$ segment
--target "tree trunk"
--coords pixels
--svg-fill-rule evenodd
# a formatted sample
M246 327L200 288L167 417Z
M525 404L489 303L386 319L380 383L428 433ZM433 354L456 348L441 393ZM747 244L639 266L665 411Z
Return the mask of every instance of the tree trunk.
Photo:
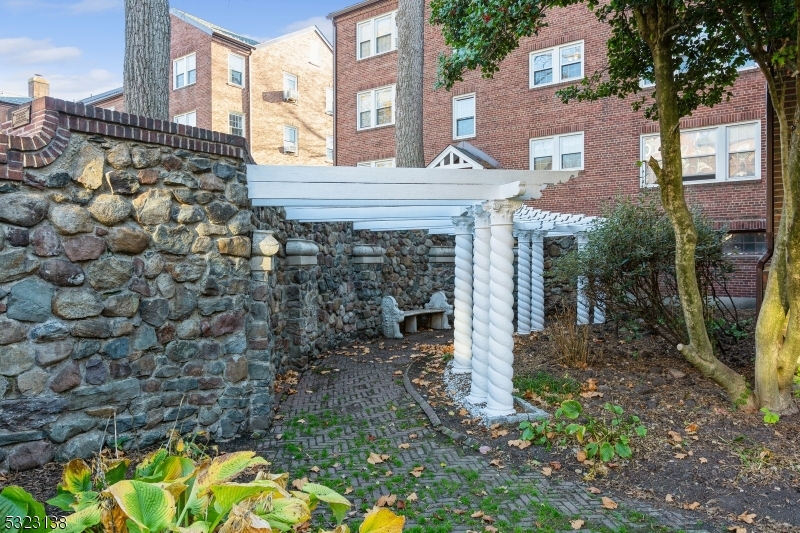
M396 154L396 167L425 167L423 140L423 76L424 20L425 4L424 0L399 0L397 19L398 42L397 51L396 117L395 132Z
M663 207L672 224L675 233L676 251L675 259L677 288L688 335L689 344L677 346L687 360L708 377L725 389L731 399L738 404L752 408L752 398L744 378L715 357L706 327L701 295L698 284L695 266L697 235L693 219L685 200L683 184L678 99L673 77L674 69L671 37L662 34L660 29L671 25L659 19L659 13L636 12L636 16L642 37L650 49L653 58L656 89L655 93L660 131L662 162L661 167L653 157L648 163L656 175ZM667 13L670 9L664 9L661 13Z
M125 31L124 92L125 109L127 113L169 121L170 59L170 20L168 0L125 0Z

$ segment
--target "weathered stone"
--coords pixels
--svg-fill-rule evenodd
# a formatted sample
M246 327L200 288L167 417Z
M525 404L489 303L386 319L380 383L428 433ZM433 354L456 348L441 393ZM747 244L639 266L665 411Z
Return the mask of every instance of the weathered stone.
M139 358L131 364L132 373L138 377L150 376L152 374L156 367L155 359L153 355L149 354Z
M100 352L113 359L120 359L128 356L130 343L128 337L124 337L111 340L105 343Z
M171 206L171 195L169 191L165 189L151 189L137 196L133 201L134 212L136 220L141 224L146 225L155 225L165 223L169 221Z
M176 333L179 339L194 339L200 337L200 326L199 321L195 320L184 320L178 324L176 329Z
M72 174L74 180L82 184L86 189L95 190L102 186L104 161L105 159L104 153L101 149L90 143L86 143L81 148L79 154L74 163Z
M236 167L222 162L215 162L213 169L215 175L223 179L228 180L236 176Z
M146 280L142 279L143 278L134 277L128 285L128 288L132 291L137 293L145 297L149 297L153 295L149 285Z
M192 291L183 287L182 285L177 285L174 298L170 299L169 306L170 311L169 316L169 320L181 320L189 316L197 306L197 295Z
M87 432L95 428L99 419L82 414L74 413L67 416L63 416L58 421L51 425L48 435L51 440L56 443L62 443L76 436Z
M28 334L29 338L34 342L48 342L65 339L69 334L69 330L68 326L61 322L57 321L51 321L34 326ZM0 322L0 336L2 336L2 330L5 328L1 320Z
M147 248L150 243L150 238L148 234L138 228L123 226L111 229L106 239L109 248L114 252L134 255L142 252Z
M102 315L109 317L133 317L136 313L139 307L140 298L137 294L129 293L123 293L110 296L105 300L104 307L102 311Z
M5 235L3 231L0 231L0 250L2 250L5 246Z
M217 177L210 173L208 173L199 175L199 184L200 188L206 191L225 191L225 185L223 181Z
M63 245L64 251L67 257L72 261L84 261L98 259L106 250L106 244L103 239L90 235L83 235L75 238L65 239Z
M205 426L209 426L214 423L219 419L221 413L212 409L207 408L205 409L201 409L198 415L198 422Z
M88 210L79 206L68 204L60 204L53 207L50 212L49 218L52 224L59 233L68 235L91 232L94 228Z
M135 147L131 149L131 157L134 168L140 169L157 166L161 161L161 155L159 150L156 148Z
M193 172L198 172L207 171L212 168L212 164L210 160L206 158L197 157L193 157L187 161L189 170Z
M91 339L86 339L78 342L75 346L73 353L73 358L77 360L83 359L99 351L101 345L99 341Z
M177 282L190 282L195 281L201 277L205 272L207 264L204 258L196 256L189 256L185 261L169 265L167 269L171 274L173 279Z
M165 298L172 298L175 293L175 283L172 276L167 273L161 273L156 279L156 286L160 294Z
M252 215L250 211L240 211L229 221L227 227L231 234L236 235L247 235L254 229L251 220Z
M96 197L88 209L93 218L103 224L110 226L116 225L126 219L129 215L131 211L131 202L126 198L113 194L103 194Z
M141 187L139 181L136 175L128 171L120 170L116 170L106 173L106 179L110 189L114 195L122 194L127 195L134 194Z
M111 333L112 337L116 337L127 336L133 333L135 328L134 321L138 323L138 319L131 319L124 317L120 317L116 318L112 318L110 321Z
M226 199L232 203L239 207L246 208L250 206L250 201L248 197L248 191L246 186L237 183L233 183L228 185L226 193Z
M33 245L34 253L39 256L47 257L56 256L60 254L62 250L59 238L52 226L48 225L43 225L34 229L30 236L30 243Z
M226 235L227 231L225 226L206 223L202 223L197 225L196 229L198 234L202 236L219 235Z
M164 259L161 255L156 254L146 259L145 262L143 274L146 278L153 278L157 276L164 270L166 263Z
M225 353L230 354L241 354L245 352L247 348L247 341L245 333L241 331L230 336L225 342Z
M121 169L129 167L131 164L131 156L130 151L126 143L123 142L118 144L108 151L106 159L109 165L116 169Z
M38 468L51 461L53 457L52 447L50 443L42 441L32 442L19 445L12 450L8 455L8 466L11 471L24 471Z
M0 446L5 446L18 443L35 441L43 439L45 436L44 432L40 431L33 431L29 430L29 431L6 432L0 433Z
M156 299L142 300L140 304L139 311L141 319L152 326L159 327L165 322L169 313L169 300L158 298Z
M200 298L198 302L198 307L201 315L208 316L220 312L232 310L233 306L233 299L229 297L218 298L220 297L213 297L211 298Z
M84 338L109 338L112 333L109 321L103 318L93 318L91 319L83 320L74 324L72 330L72 336Z
M71 182L72 177L68 172L59 171L44 175L34 175L27 171L23 179L23 183L40 189L51 188L63 188Z
M199 190L195 192L193 198L195 203L202 205L206 205L214 199L214 193L209 191Z
M141 325L135 332L133 339L132 347L134 351L144 351L153 348L158 347L159 345L156 335L155 329L153 327L146 325Z
M10 226L6 228L6 240L11 246L18 247L27 247L30 241L29 230L26 228L21 228Z
M215 224L221 224L225 223L238 211L236 207L227 202L215 201L205 206L209 221Z
M140 170L137 174L137 178L140 184L145 185L155 184L160 178L160 172L156 169L146 169Z
M181 185L191 189L196 189L200 186L198 180L188 172L180 171L174 171L176 172L171 172L166 175L163 180L164 184L171 185Z
M210 324L210 333L215 337L234 332L244 328L244 311L238 311L236 312L227 312L214 317Z
M189 205L181 205L173 208L172 213L172 219L176 222L183 224L193 223L201 221L205 218L204 212L200 207Z
M210 237L198 237L192 245L191 252L195 254L203 254L207 252L212 248L214 243Z
M103 444L103 433L97 430L79 434L70 440L58 447L55 457L58 461L65 462L74 459L88 459L98 452Z
M30 278L20 282L12 287L8 302L7 317L17 320L31 322L44 322L51 318L51 302L53 295L53 289L48 283L34 278Z
M162 165L166 170L171 171L180 170L182 167L182 160L174 155L168 154L163 156L161 161Z
M39 366L46 367L64 360L73 354L74 348L72 340L62 340L60 341L34 345L33 351L36 362Z
M99 291L122 288L129 281L133 273L133 269L131 261L111 257L98 260L89 265L87 272L88 279L93 288Z
M185 362L191 360L196 357L199 351L198 343L190 341L178 340L179 341L174 341L169 344L166 349L165 354L171 360L179 362Z
M8 320L0 317L0 346L11 344L19 341L25 338L26 334L26 329L24 325L12 320Z
M235 383L244 380L248 374L248 363L246 358L242 356L235 356L230 358L226 362L226 367L223 376L230 383Z
M29 259L26 254L26 249L17 249L0 253L0 283L18 280L37 269L39 265L38 261Z
M108 380L108 372L101 357L94 355L86 363L84 374L85 382L91 385L102 385Z
M217 240L217 246L221 254L230 255L241 257L250 257L251 249L251 243L249 238L240 236L236 236L231 238L221 238Z
M0 419L0 429L15 431L40 428L54 421L67 407L67 399L59 397L51 397L39 399L29 399L23 402L16 400L8 400L0 402L0 411L3 415Z
M176 255L186 255L190 252L192 243L195 238L194 232L185 226L170 227L165 225L159 225L151 237L159 250Z
M28 370L34 366L34 358L29 347L24 344L17 344L3 348L0 352L0 375L9 376L16 376Z
M176 200L182 204L194 204L195 200L193 191L187 188L176 188L171 191Z
M72 361L68 361L58 372L51 381L49 387L55 392L62 393L72 389L80 385L82 380L82 376L78 364Z
M228 259L218 254L209 254L207 259L209 264L209 275L218 278L223 278L231 274L231 263Z
M39 275L44 279L60 286L79 286L83 284L85 280L85 275L81 267L69 261L61 259L51 259L42 263L39 270Z
M25 193L12 193L3 196L3 209L0 209L0 221L23 227L31 227L39 223L47 215L48 207L48 201L44 196Z
M21 374L17 378L17 385L20 392L26 397L36 396L43 391L49 378L49 373L37 367L35 367Z

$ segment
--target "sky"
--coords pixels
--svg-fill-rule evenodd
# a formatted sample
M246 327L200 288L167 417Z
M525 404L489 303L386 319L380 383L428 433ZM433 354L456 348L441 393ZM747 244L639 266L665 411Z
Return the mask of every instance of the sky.
M38 73L50 81L50 96L67 100L78 100L122 86L124 47L124 21L123 0L0 0L0 95L27 96L27 79ZM227 29L263 41L315 24L331 39L331 23L325 18L329 13L358 2L354 0L171 0L169 5Z

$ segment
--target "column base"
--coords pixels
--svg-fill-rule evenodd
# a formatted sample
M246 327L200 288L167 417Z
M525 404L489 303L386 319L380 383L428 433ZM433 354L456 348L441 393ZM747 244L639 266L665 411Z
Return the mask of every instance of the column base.
M531 331L530 329L524 330L526 329L518 329L516 332L517 334L522 335L527 335L531 333Z
M483 410L484 414L491 417L498 417L511 415L516 414L516 410L512 407L508 408L500 407L496 408L487 406Z
M471 366L467 367L466 366L462 366L454 362L453 367L452 365L451 372L454 374L471 374L472 370Z
M487 396L481 397L471 394L464 399L468 402L473 405L475 405L482 404L487 402Z

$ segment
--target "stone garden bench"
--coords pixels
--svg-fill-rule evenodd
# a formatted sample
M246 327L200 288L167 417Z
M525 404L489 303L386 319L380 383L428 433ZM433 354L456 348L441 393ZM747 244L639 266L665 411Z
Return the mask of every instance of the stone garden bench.
M405 333L417 332L417 317L422 316L430 316L430 325L432 329L450 329L448 316L453 314L453 306L448 303L444 292L433 293L429 302L421 309L416 309L405 311L400 310L393 296L385 296L382 301L382 324L384 336L390 338L402 338L399 325L403 321L403 329Z

